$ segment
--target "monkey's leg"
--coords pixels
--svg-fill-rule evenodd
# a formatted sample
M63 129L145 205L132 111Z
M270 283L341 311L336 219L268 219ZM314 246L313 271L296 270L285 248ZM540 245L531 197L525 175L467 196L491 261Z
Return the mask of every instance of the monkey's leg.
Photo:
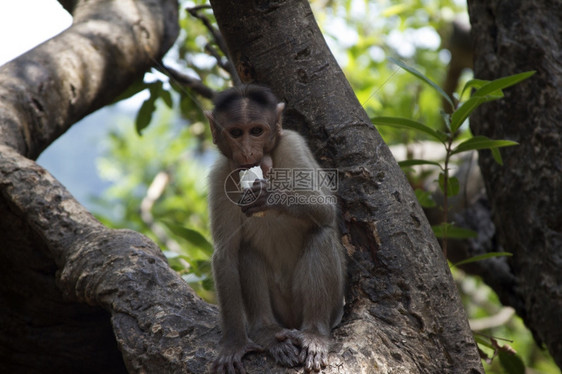
M284 330L275 319L271 304L271 299L269 286L268 267L260 253L250 249L243 249L240 253L239 258L240 276L241 280L242 290L248 323L250 338L269 352L274 359L282 365L292 367L300 364L299 355L300 349L290 340L280 341L275 336Z
M300 359L304 364L306 370L319 370L327 365L330 345L330 335L331 327L338 323L343 310L343 271L344 267L340 244L335 230L328 228L320 228L310 235L303 254L296 267L293 286L293 292L295 296L295 307L302 306L302 324L299 330L293 330L287 333L278 334L277 338L281 340L291 340L301 347Z

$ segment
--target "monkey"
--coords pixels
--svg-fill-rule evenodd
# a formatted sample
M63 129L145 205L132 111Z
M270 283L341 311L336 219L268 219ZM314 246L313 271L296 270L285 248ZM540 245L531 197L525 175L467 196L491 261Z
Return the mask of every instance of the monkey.
M278 182L283 180L275 171L309 170L316 172L321 170L302 135L282 127L282 115L285 104L279 101L270 89L259 85L242 85L220 92L214 100L214 110L207 113L213 141L219 151L219 156L209 175L209 206L211 232L214 243L212 266L220 313L222 332L218 355L211 368L214 373L246 373L241 359L248 353L266 351L280 364L287 367L303 365L306 371L318 371L327 365L331 330L342 320L344 301L345 259L336 221L336 205L332 189L325 186L301 191ZM255 180L248 191L254 197L242 204L243 192L236 195L228 191L237 191L238 171L259 166L265 178ZM303 198L297 204L272 197Z

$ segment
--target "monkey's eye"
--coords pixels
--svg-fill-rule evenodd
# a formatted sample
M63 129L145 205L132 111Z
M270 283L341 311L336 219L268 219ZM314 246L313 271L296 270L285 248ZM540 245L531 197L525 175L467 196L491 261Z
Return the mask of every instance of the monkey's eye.
M263 132L263 128L259 127L254 127L250 130L250 134L254 136L258 136L262 134Z
M238 138L238 137L242 136L243 132L241 129L235 128L230 130L229 131L230 135L234 138Z

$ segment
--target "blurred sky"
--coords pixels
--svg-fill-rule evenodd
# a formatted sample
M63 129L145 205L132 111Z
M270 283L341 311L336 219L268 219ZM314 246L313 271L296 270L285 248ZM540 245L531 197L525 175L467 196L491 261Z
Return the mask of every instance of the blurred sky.
M96 160L103 150L102 145L107 129L114 121L115 117L119 110L115 105L97 111L76 124L42 153L37 162L52 174L84 205L91 210L93 206L91 196L97 196L108 186L107 182L102 181L97 174ZM71 25L72 18L56 0L0 0L0 65L22 54L48 39L56 35Z
M0 65L8 61L32 48L36 45L48 39L69 27L72 21L71 17L56 0L0 0Z

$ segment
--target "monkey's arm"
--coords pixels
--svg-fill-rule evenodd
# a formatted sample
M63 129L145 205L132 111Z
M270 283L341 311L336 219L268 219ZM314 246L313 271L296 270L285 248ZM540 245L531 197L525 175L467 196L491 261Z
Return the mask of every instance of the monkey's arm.
M213 256L213 269L216 289L219 301L222 325L222 336L219 353L212 367L212 372L217 373L226 373L243 372L242 358L248 353L255 351L261 351L262 348L248 338L245 327L243 310L244 310L241 292L240 277L237 264L238 263L237 254L231 256L231 253L237 252L238 248L228 247L222 243L215 247L215 252Z
M230 341L242 343L247 339L245 330L243 312L243 305L241 295L240 279L237 266L238 260L238 256L235 252L239 249L220 243L215 243L215 251L212 260L216 290L218 295L218 299L220 306L223 334L223 343Z
M318 226L331 226L335 220L336 212L335 196L322 191L295 191L291 189L269 189L267 180L256 180L252 186L250 194L258 197L250 203L246 203L240 207L242 211L248 218L259 212L264 212L272 210L301 219L311 221Z
M258 212L272 209L292 216L309 220L320 226L332 225L335 219L336 211L336 198L327 187L318 186L319 174L323 172L310 151L303 137L291 130L283 130L283 134L276 149L272 155L272 169L269 175L270 181L256 180L252 188L253 195L259 197L252 203L241 208L248 217Z

